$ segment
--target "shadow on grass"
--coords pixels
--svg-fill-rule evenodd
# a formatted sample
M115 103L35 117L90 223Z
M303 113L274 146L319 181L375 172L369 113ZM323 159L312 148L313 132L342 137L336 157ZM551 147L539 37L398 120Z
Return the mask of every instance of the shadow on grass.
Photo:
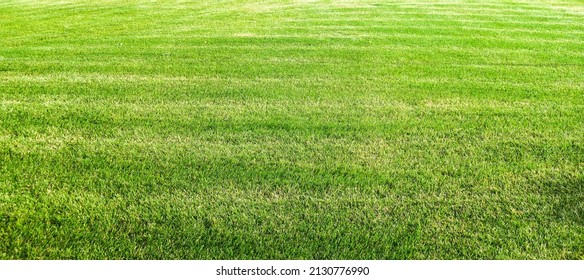
M550 215L553 221L573 227L584 227L584 176L580 175L573 177L556 177L536 184L541 195L545 196L551 204L551 208ZM581 238L575 241L571 247L571 252L565 256L568 259L584 259L584 239Z
M557 180L553 180L540 183L541 188L540 189L542 194L547 195L553 203L553 209L552 213L554 218L559 221L564 222L575 223L579 225L584 225L584 177L579 177L577 178L562 178Z

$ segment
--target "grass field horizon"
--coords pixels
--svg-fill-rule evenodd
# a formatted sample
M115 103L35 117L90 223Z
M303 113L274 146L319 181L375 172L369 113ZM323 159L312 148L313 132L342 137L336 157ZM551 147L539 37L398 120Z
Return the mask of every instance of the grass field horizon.
M575 0L503 1L393 1L353 0L325 1L106 1L0 1L0 259L584 259L584 2Z

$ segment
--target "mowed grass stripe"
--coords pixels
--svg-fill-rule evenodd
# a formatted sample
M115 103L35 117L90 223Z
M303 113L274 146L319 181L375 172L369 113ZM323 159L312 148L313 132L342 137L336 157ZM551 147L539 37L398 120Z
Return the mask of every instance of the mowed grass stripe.
M472 75L454 78L445 73L439 77L429 72L426 76L417 76L414 83L411 75L393 75L380 79L370 79L365 76L346 78L337 78L329 76L322 76L309 78L295 77L268 77L251 79L236 77L194 77L168 78L156 76L136 77L110 77L80 76L71 80L71 74L54 77L35 78L35 75L6 81L5 96L20 96L20 90L27 88L31 96L73 96L77 95L88 96L95 96L94 87L84 86L89 83L111 91L107 96L137 99L150 99L161 94L169 98L213 97L218 98L243 98L245 93L250 96L273 99L281 99L287 96L320 96L329 100L338 99L337 91L352 91L351 97L369 98L378 95L388 98L405 98L410 102L416 103L418 99L410 93L423 91L427 97L450 96L462 96L479 100L491 99L512 101L527 98L539 98L550 102L554 100L562 102L568 100L574 104L582 104L581 95L583 84L578 78L578 72L559 72L555 79L564 78L560 81L530 81L525 78L518 80L499 78L497 74L493 77L488 77L488 73L498 73L498 67L485 68L481 67L465 67L470 70L479 68L487 77L477 78ZM508 72L513 73L520 69L535 69L528 77L541 75L542 68L530 67L511 67ZM142 95L137 97L124 91L131 89L147 91ZM506 93L510 91L517 91L516 95L510 96ZM172 91L165 88L165 83L173 87ZM390 84L382 83L387 79L392 79ZM436 89L435 91L424 91L428 87ZM458 71L457 68L449 67L450 71ZM570 80L566 78L568 74L573 76ZM365 88L369 92L360 92ZM256 88L259 83L263 88ZM413 73L419 70L412 69ZM60 83L59 87L54 85Z
M212 40L197 40L193 36L192 45L179 47L173 46L174 49L185 52L209 49L211 51L223 48L231 50L247 51L251 50L268 52L273 50L286 51L322 51L334 49L340 51L348 50L389 55L394 51L401 51L430 52L425 46L409 45L398 43L371 46L367 45L358 46L352 45L317 46L313 45L309 46L298 44L272 44L267 47L266 45L243 43L236 37L232 37L232 42L225 47L224 43L230 37L208 37ZM149 54L153 56L170 55L168 49L170 42L159 42L168 39L163 37L150 37L148 45L148 50L144 50L144 46L137 46L133 45L125 46L123 50L113 49L111 44L94 45L90 47L73 44L63 44L48 46L15 47L5 48L5 51L18 52L26 52L30 55L45 62L54 61L61 61L43 57L46 52L52 52L61 55L69 55L71 59L81 62L90 63L108 63L103 61L89 61L79 55L87 56L93 54L129 54L134 53ZM527 61L523 64L535 64L522 57L526 55L537 56L545 56L559 58L572 58L573 63L557 64L558 65L577 65L583 55L580 51L563 50L562 52L552 52L548 50L534 49L517 49L500 48L495 46L468 48L460 46L437 46L432 49L443 53L477 55L477 50L486 57L499 57L505 54L510 57L514 57L518 60ZM314 56L310 53L296 53L294 58L283 59L280 61L293 61L297 59L303 60L297 56L307 57ZM324 62L328 59L335 59L335 57L326 57L318 56L306 61L310 62L320 58ZM140 60L135 58L117 57L117 59L123 59L127 61L146 61L147 57ZM26 61L26 58L15 57L10 59ZM276 60L273 58L267 58L263 60ZM197 59L191 53L191 59ZM188 54L181 57L189 58Z
M27 75L34 74L43 75L42 67L57 70L64 71L68 69L78 73L87 66L100 66L110 72L123 74L124 69L131 69L140 66L156 71L164 73L164 67L168 70L178 70L190 65L195 68L214 68L222 71L233 72L256 59L264 64L261 68L308 65L329 71L336 70L358 77L359 73L345 70L337 63L345 63L349 65L362 64L360 72L368 69L378 72L383 70L375 67L375 63L382 60L390 65L401 66L401 71L390 75L408 72L412 69L417 69L436 53L444 55L440 60L436 59L436 68L422 72L440 74L437 70L452 67L478 67L491 68L499 66L548 67L557 65L559 73L578 74L583 64L580 61L582 54L558 51L540 52L525 50L506 53L504 49L482 49L470 50L463 48L437 48L433 51L428 51L420 47L408 46L378 48L372 47L335 47L335 57L325 56L328 50L324 47L307 48L299 46L249 47L249 45L232 46L228 48L229 52L219 52L221 48L219 43L211 47L197 47L181 48L186 54L168 53L166 48L158 46L147 52L138 47L128 48L124 51L96 50L91 49L71 51L69 49L49 50L44 49L26 52L28 58L13 59L1 68L7 78L14 75L14 62L30 67L36 66L36 70L27 71ZM47 59L46 53L63 56L77 63L75 67L64 65L61 60ZM239 56L228 63L218 64L196 65L200 61L213 62L235 54ZM105 55L111 56L109 62L90 59L99 57ZM272 51L280 51L277 56L266 58L261 56ZM269 73L257 73L257 77L279 75L277 72ZM302 76L312 75L308 69L305 74L297 73ZM181 75L197 76L186 72ZM417 56L415 60L407 60L413 56ZM526 68L525 70L539 71L540 70ZM292 72L281 75L290 76ZM29 58L39 59L33 62ZM226 66L235 64L235 68ZM558 76L555 74L545 79ZM496 71L490 75L497 76ZM323 76L325 72L316 75ZM506 68L501 72L508 72ZM509 77L513 79L522 77Z

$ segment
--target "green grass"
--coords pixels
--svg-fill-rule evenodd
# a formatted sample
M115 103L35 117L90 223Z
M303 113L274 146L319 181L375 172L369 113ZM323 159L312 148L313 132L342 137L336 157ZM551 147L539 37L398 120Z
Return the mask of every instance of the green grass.
M16 1L0 1L0 259L482 259L584 259L584 2L571 0L511 1L384 1L380 0L274 1Z

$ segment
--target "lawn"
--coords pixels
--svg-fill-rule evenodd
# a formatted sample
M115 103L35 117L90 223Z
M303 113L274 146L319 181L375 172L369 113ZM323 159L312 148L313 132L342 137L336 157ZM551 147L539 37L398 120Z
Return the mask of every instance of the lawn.
M19 1L0 1L0 259L584 259L584 0L496 1L385 1L381 0L273 1Z

